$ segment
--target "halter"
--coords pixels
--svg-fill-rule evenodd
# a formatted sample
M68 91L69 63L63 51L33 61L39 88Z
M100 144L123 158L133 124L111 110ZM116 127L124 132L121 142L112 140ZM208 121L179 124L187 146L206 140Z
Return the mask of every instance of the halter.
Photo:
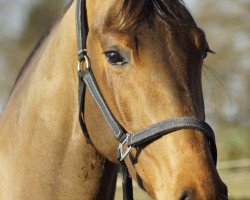
M87 55L86 42L87 40L88 30L87 13L86 6L86 0L76 0L76 21L77 33L78 55L78 66L79 86L78 90L79 96L79 120L84 135L88 143L92 143L84 121L84 104L86 87L89 89L90 93L104 116L115 137L119 142L118 151L118 155L117 157L121 164L123 172L123 200L133 200L132 181L128 173L124 160L129 153L132 147L137 147L146 142L150 142L161 137L162 136L183 129L190 129L199 131L205 135L209 142L211 152L215 166L217 162L217 151L214 133L211 127L204 121L195 117L186 117L175 118L157 123L138 132L137 133L129 134L116 119L109 108L109 107L104 99L96 81L93 73L91 69L91 63ZM83 62L86 62L86 69L82 67Z

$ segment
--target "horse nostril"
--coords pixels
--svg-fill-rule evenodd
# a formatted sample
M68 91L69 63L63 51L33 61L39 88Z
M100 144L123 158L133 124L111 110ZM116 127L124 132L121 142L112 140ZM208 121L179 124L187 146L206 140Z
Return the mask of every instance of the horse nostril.
M182 191L181 196L180 194L179 200L191 200L192 192L189 190L186 190Z

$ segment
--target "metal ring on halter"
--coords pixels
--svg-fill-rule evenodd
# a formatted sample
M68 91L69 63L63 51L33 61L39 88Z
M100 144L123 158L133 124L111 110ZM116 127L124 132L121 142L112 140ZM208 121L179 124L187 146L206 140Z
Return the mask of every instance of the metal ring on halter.
M90 60L88 56L86 55L84 55L84 60L82 61L78 61L78 71L83 71L82 63L85 61L86 63L86 68L89 69L91 67L90 62Z
M130 136L129 134L126 134L126 138L122 141L124 142L119 143L118 151L118 155L119 155L118 159L120 162L124 160L129 153L132 147L127 145L128 144L128 140ZM126 147L126 150L124 151L123 152L123 147Z

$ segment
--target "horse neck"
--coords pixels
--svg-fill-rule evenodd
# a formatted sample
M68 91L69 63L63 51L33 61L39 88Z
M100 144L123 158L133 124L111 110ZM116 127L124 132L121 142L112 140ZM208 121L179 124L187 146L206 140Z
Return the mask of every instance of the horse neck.
M0 192L0 199L38 199L42 197L45 199L80 199L83 197L86 199L94 199L100 195L105 199L112 199L114 195L114 188L116 180L116 166L103 158L92 146L86 143L82 134L78 121L77 82L77 67L75 25L75 19L74 2L63 18L54 28L35 54L17 82L0 121L1 129L0 162L5 164L1 164L0 171L0 179L3 183Z

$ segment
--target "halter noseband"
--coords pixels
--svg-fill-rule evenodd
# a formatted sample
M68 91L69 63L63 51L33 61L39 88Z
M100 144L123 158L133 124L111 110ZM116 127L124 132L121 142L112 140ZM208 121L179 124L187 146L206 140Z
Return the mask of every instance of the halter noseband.
M183 129L190 129L197 130L204 134L208 140L210 144L211 153L215 164L217 163L217 151L214 133L211 127L204 121L195 117L185 117L175 118L160 122L138 132L133 134L128 134L126 131L116 119L109 108L98 86L91 68L91 64L87 55L86 44L88 31L88 27L86 5L86 0L76 0L76 21L77 33L78 55L79 65L78 63L79 86L78 93L79 91L79 119L82 130L86 138L87 142L91 142L84 120L84 103L86 87L88 87L91 95L94 99L105 118L115 137L119 141L118 154L118 160L122 163L122 167L124 174L124 179L125 185L123 182L124 195L124 199L133 200L132 187L132 182L129 176L124 160L129 153L132 147L136 147L144 143L157 139L161 136ZM86 68L82 69L82 64L85 60L86 64Z

